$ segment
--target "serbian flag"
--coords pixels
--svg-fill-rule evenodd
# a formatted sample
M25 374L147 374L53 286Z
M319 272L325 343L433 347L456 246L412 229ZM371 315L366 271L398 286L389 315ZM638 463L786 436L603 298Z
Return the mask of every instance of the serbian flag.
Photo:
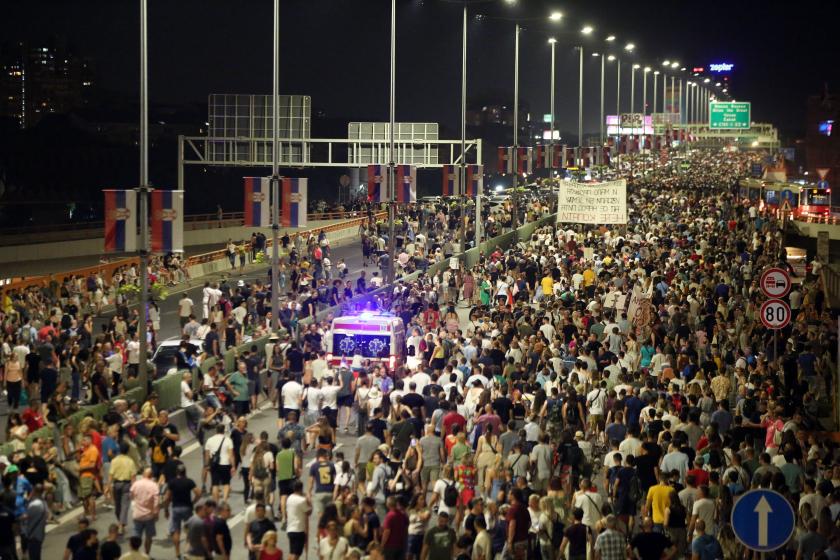
M395 169L396 190L395 196L397 203L412 203L416 202L416 166L410 165L397 165Z
M460 167L455 165L443 165L443 169L442 196L454 196L458 194L460 190Z
M270 183L271 179L268 177L244 177L244 227L266 227L270 226Z
M590 167L591 159L592 148L588 147L583 147L585 148L581 148L581 152L582 166L586 168Z
M183 208L184 190L154 190L151 194L151 208L152 212L151 223L151 251L155 253L183 252Z
M137 225L136 194L134 190L104 190L105 202L105 236L104 253L113 253L132 252L137 250Z
M498 157L497 161L498 165L498 173L503 174L514 173L514 156L512 147L498 147Z
M519 147L517 155L517 173L522 174L533 174L533 148L529 147Z
M611 161L611 146L603 146L602 149L602 165L609 166Z
M575 149L572 147L565 147L565 158L564 167L572 167L576 165L575 158Z
M483 165L470 164L466 166L466 178L464 195L472 198L483 193Z
M386 165L368 165L368 200L371 202L388 202L388 169Z
M295 228L306 227L307 223L307 192L308 180L305 178L283 178L281 184L281 225L284 227L293 227Z

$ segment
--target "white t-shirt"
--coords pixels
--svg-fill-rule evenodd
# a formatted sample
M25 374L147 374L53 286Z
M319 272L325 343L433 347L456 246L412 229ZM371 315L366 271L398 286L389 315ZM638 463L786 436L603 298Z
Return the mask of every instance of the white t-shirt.
M296 381L292 380L284 384L281 391L281 395L284 408L295 410L299 410L299 403L303 388L301 384Z
M230 466L230 454L233 450L234 445L232 439L223 434L215 434L206 441L204 448L206 452L208 452L211 462L213 457L221 447L221 451L219 459L219 466Z
M695 501L692 508L692 515L698 516L698 519L703 519L705 523L705 533L714 535L715 531L715 524L714 520L715 516L715 502L708 498L703 498Z
M307 404L306 408L307 412L313 413L321 411L322 393L320 388L307 387L305 388Z
M584 513L582 523L589 527L593 527L602 516L600 511L603 504L603 499L601 495L595 492L586 492L576 494L574 506L582 509Z
M335 385L329 385L331 386L322 387L320 391L323 400L322 404L322 408L329 408L337 410L337 397L340 387Z
M135 340L129 340L126 346L128 357L128 364L139 364L139 352L140 346L139 341Z
M438 495L439 499L436 503L438 507L438 512L445 512L452 514L452 510L444 502L444 494L447 487L455 482L453 481L440 478L435 483L433 489L433 493Z
M179 302L179 317L187 317L191 314L194 303L192 299L188 297L184 297Z
M603 415L603 409L605 401L606 401L607 393L606 389L600 388L591 390L586 400L590 414L597 415Z
M329 537L320 538L319 545L319 557L331 560L344 558L349 548L348 540L344 537L339 535L338 539L333 547L330 543Z
M290 533L295 532L304 532L309 508L306 497L294 493L288 496L286 503L287 522L286 531Z
M180 385L180 392L181 396L180 400L182 409L193 405L194 403L193 399L189 396L187 396L191 394L191 387L186 381L182 381Z

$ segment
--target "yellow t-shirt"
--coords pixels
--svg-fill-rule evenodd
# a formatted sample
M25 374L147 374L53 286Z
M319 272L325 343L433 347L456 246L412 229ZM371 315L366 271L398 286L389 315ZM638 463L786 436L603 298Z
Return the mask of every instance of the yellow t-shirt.
M595 273L591 268L587 268L583 273L584 281L584 286L590 286L594 283L595 279Z
M670 495L674 490L670 485L658 484L649 488L647 500L651 505L652 514L651 516L654 524L664 524L665 520L665 510L670 506Z
M552 294L553 288L553 281L552 276L548 275L543 277L541 281L541 285L543 294L548 295Z
M128 481L137 474L138 468L132 459L126 455L118 455L111 460L110 467L110 478L113 480Z

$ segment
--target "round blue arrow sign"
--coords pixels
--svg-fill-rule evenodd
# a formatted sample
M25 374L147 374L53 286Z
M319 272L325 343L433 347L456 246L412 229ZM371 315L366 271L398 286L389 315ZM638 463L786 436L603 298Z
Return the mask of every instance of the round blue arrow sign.
M743 545L752 550L763 552L776 550L788 542L793 533L795 525L795 515L793 507L785 497L777 492L771 490L757 489L745 493L735 502L731 516L731 523L736 537Z

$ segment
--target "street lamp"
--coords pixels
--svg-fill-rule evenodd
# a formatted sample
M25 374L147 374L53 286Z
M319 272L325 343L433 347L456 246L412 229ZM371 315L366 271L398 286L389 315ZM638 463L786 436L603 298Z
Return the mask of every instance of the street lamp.
M635 71L640 68L640 64L633 64L631 70L631 105L630 112L633 113L635 112Z
M614 42L616 38L614 35L609 35L605 40L608 42Z
M583 144L583 74L583 65L584 49L581 43L579 47L579 89L578 124L578 147L581 148ZM589 35L595 30L591 25L586 25L581 29L581 33L585 36Z
M628 43L624 48L626 51L631 52L635 49L635 45L632 43Z
M660 73L658 70L653 72L654 77L653 80L653 101L651 114L656 113L657 105L657 97L658 77ZM663 96L663 106L664 104L664 94Z
M581 33L585 35L589 35L594 31L593 27L589 25L585 25L581 30Z
M552 21L556 22L561 20L563 16L562 12L556 11L555 11L550 14L549 19L551 21Z
M550 120L549 143L549 150L548 155L549 161L548 165L549 173L549 177L552 177L554 158L554 138L555 116L555 69L556 43L556 39L552 37L547 40L551 47L550 89Z

